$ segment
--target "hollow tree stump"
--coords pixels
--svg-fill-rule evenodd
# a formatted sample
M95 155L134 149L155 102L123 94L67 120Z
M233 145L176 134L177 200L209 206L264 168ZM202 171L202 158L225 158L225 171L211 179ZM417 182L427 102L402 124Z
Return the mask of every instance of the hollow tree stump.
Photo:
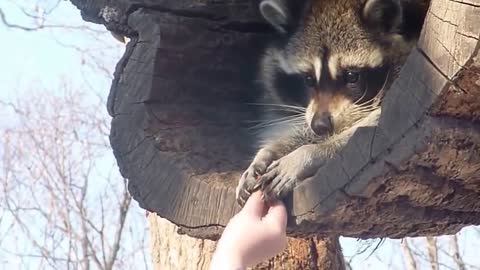
M240 175L247 166L253 154L247 121L256 119L257 113L246 104L255 98L254 76L258 54L273 32L259 17L256 1L144 0L111 1L107 0L70 0L80 8L85 19L105 24L109 30L132 37L124 56L117 66L108 104L109 112L112 116L111 143L123 176L129 179L129 190L142 207L177 224L182 232L195 237L215 239L238 209L234 196L234 189ZM445 0L432 0L420 42L410 55L398 79L387 93L380 114L372 115L375 124L359 128L346 147L311 178L300 184L287 201L289 208L289 233L294 236L341 235L362 238L453 234L466 225L480 224L480 66L480 0L453 1Z

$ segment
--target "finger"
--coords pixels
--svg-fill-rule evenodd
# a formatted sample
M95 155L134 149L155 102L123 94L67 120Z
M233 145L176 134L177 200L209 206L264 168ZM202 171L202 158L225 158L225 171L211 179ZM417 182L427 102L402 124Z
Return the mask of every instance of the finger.
M267 214L264 218L265 221L280 227L282 230L286 230L287 220L287 211L285 206L283 202L282 202L278 200L274 202L273 202L268 210Z
M265 209L265 203L262 201L261 196L261 192L255 192L249 197L244 206L241 212L259 217L262 217Z

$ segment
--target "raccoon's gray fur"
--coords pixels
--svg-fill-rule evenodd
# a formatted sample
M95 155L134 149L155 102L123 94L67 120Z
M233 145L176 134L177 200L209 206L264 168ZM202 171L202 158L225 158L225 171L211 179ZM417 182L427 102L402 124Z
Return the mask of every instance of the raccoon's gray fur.
M260 149L250 166L241 177L237 190L237 198L242 204L255 187L261 185L265 198L271 200L282 197L292 190L296 183L314 175L327 159L346 143L356 127L372 113L377 114L383 92L397 75L420 32L429 2L428 0L316 0L306 1L300 12L294 12L293 7L298 7L298 1L276 0L262 0L260 4L260 10L265 19L280 33L280 39L267 48L260 62L259 77L263 92L263 98L259 103L264 109L264 119L259 139Z

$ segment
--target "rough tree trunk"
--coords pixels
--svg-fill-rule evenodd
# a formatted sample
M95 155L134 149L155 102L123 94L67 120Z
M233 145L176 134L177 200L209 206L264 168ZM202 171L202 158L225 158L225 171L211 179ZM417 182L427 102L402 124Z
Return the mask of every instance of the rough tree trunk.
M132 38L122 59L118 64L107 107L112 117L111 143L122 174L129 179L129 190L142 207L175 223L181 233L205 239L216 239L230 218L238 209L234 197L234 186L253 153L245 120L255 120L256 113L246 105L254 96L252 84L256 57L273 31L261 21L255 0L122 0L70 0L80 8L84 19L104 24L111 30ZM375 237L398 237L455 233L463 226L480 223L480 60L479 52L480 20L480 0L432 0L421 40L410 56L399 78L386 95L381 114L372 115L372 125L358 129L345 148L314 176L297 187L287 202L289 210L289 234L299 236L322 236L341 235L364 238ZM298 254L305 254L305 262L312 262L325 251L330 251L329 242L313 243L311 239L291 241L289 254L276 259L287 263ZM333 252L325 258L338 258Z
M202 269L208 269L209 264L216 245L215 241L194 238L187 235L181 235L177 233L177 226L165 219L161 218L154 214L150 213L148 217L150 232L150 242L152 259L154 270L175 269L193 270Z

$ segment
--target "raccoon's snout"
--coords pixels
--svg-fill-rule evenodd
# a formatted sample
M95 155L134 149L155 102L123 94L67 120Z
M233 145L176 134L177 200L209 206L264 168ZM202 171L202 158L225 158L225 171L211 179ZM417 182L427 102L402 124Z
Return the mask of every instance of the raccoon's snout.
M328 134L333 132L333 123L331 114L327 112L324 112L320 113L315 113L310 124L311 129L315 132L314 133L320 136Z

